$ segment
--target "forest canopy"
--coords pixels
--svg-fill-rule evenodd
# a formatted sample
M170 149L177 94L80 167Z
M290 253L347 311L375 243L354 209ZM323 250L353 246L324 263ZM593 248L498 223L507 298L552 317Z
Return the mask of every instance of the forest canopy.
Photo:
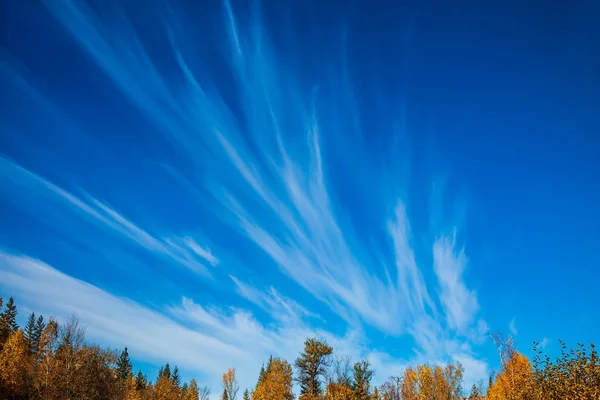
M376 386L371 383L375 372L367 359L353 362L349 358L339 354L327 343L317 338L307 338L296 360L292 362L271 356L257 373L256 385L241 390L233 367L223 373L220 385L222 392L212 394L207 385L215 387L216 381L200 386L195 379L183 383L178 367L164 364L154 379L150 379L140 371L135 372L127 348L117 351L92 344L86 340L84 327L73 317L61 323L54 319L31 313L22 327L17 324L17 307L12 297L4 304L0 297L0 399L79 399L160 400L319 400L483 400L600 399L600 360L593 344L587 346L579 344L571 350L561 341L561 354L553 360L534 344L534 356L532 361L515 349L513 339L492 334L501 362L501 370L490 376L486 386L482 381L467 389L463 383L464 367L459 363L445 365L427 364L410 366L401 371L376 371L389 377L382 385Z

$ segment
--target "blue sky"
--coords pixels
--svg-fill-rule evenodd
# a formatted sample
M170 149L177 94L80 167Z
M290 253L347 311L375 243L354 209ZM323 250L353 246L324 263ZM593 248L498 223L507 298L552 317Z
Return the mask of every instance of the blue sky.
M598 289L600 218L599 164L600 94L600 7L592 1L510 4L506 2L343 2L159 2L7 2L1 4L0 31L0 286L2 297L15 296L23 314L31 310L63 318L76 313L96 343L129 348L137 364L152 374L162 362L170 362L217 391L221 373L235 365L243 388L254 384L260 365L272 354L294 360L305 337L316 335L329 341L339 353L369 359L376 369L376 384L411 362L459 360L465 366L467 383L486 378L499 366L487 330L514 334L519 350L530 355L532 341L542 341L550 353L560 338L570 343L597 341L600 331L597 308L592 301Z

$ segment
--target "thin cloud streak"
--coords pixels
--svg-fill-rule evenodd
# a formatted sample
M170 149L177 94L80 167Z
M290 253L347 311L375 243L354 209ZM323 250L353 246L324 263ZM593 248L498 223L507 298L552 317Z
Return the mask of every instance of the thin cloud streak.
M509 328L512 334L516 336L518 335L518 332L516 326L516 317L513 317L511 320L510 325L509 323Z
M77 214L103 229L105 229L130 243L140 247L165 260L185 267L202 276L209 278L210 274L207 265L214 266L219 262L207 248L203 248L190 237L161 239L152 235L129 220L112 208L87 194L82 197L78 197L36 174L5 158L0 155L0 177L7 183L6 188L13 187L21 187L28 196L34 195L38 201L42 198L51 200L66 208L70 212ZM19 203L20 199L11 200Z

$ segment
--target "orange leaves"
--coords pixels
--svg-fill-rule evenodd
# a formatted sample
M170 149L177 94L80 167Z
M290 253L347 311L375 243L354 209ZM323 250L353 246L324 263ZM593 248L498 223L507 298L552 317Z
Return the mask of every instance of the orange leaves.
M342 383L331 383L327 385L326 400L352 400L352 391L349 386Z
M497 375L496 380L488 390L487 398L491 400L513 400L534 398L533 383L533 370L528 358L516 351L514 351L506 362L502 371Z
M292 370L291 366L287 361L276 358L271 358L267 367L264 377L255 390L252 397L253 400L293 400L292 387Z
M227 372L223 374L222 379L222 384L224 391L223 397L229 400L237 400L237 396L239 391L239 387L237 383L236 372L235 368L230 368Z
M7 396L17 398L26 396L27 394L33 371L33 366L26 340L22 331L18 330L17 332L9 336L8 340L4 344L3 350L0 354L0 379L7 390Z

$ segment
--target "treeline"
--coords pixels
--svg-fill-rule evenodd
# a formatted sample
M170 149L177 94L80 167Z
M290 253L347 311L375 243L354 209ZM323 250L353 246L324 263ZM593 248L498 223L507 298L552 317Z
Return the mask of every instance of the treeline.
M501 362L501 370L489 377L486 387L480 382L467 389L463 383L464 369L460 363L444 365L426 364L408 367L379 386L371 385L374 372L367 359L353 363L349 358L334 353L334 349L325 342L312 337L306 340L302 351L292 365L288 361L272 357L261 368L255 385L241 392L234 369L229 369L222 377L221 386L223 391L216 396L223 400L294 400L293 384L297 382L298 400L513 400L600 399L600 361L593 345L586 347L580 344L576 349L568 349L561 341L562 351L558 358L552 359L534 346L533 362L514 349L513 339L492 334ZM172 368L167 364L161 368L155 381L151 381L141 372L134 374L126 347L120 353L86 343L84 330L73 317L61 325L51 318L46 322L42 316L30 315L25 326L21 329L16 322L17 309L11 297L2 311L2 298L0 300L0 399L57 399L176 400L209 400L210 392L206 386L199 388L195 380L183 384L177 367Z
M161 368L155 381L149 381L141 371L134 374L127 348L119 352L87 343L84 329L74 317L61 324L50 317L46 322L42 316L30 315L25 326L21 329L16 322L17 308L11 297L0 314L0 399L31 399L74 400L115 399L140 400L144 399L169 400L208 400L210 392L206 387L200 388L193 379L188 383L182 382L177 367L172 368L167 364ZM0 297L0 310L4 300Z

